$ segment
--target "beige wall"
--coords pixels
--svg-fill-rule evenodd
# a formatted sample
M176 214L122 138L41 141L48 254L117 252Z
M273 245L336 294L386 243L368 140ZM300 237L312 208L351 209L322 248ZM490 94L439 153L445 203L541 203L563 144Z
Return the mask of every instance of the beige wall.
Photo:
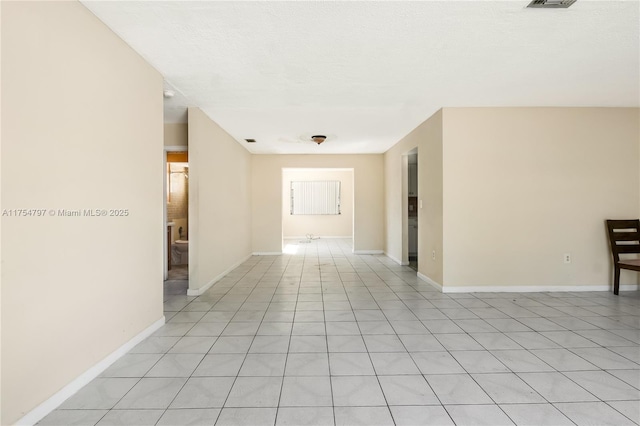
M604 224L606 218L635 218L639 216L639 130L638 109L620 108L445 108L444 116L444 286L583 286L611 284L611 261ZM624 274L622 283L635 283L635 274ZM572 264L563 264L563 252L572 254Z
M2 375L2 341L1 337L2 325L2 275L2 243L1 245L2 237L2 221L0 218L0 425L2 422L2 385L1 381ZM0 101L0 158L1 160L2 152L2 102ZM1 195L2 179L2 163L0 160L0 210L2 207L2 199ZM0 63L1 65L2 51L2 32L0 29ZM0 3L0 24L2 21L2 7ZM2 84L0 84L0 100L2 99ZM0 83L2 78L2 68L0 64Z
M178 146L183 147L181 146L188 147L188 123L164 123L164 146L176 147Z
M282 220L284 237L300 237L309 234L322 237L344 237L351 238L353 233L353 170L328 170L324 169L308 170L299 170L291 169L283 171ZM340 181L340 197L341 215L290 215L290 193L292 181L315 181Z
M443 139L442 126L442 111L438 111L385 153L385 178L386 238L385 253L399 263L407 259L407 161L406 154L413 149L418 147L418 199L422 201L423 208L418 210L418 262L419 272L440 285L443 279L443 264L442 260L443 246L443 183L442 152ZM432 260L432 251L436 251L436 259Z
M383 155L252 155L252 209L254 213L252 217L253 252L269 253L282 252L282 168L354 168L354 247L355 251L384 250L384 170Z
M51 217L2 217L2 424L11 424L162 317L162 284L163 192L162 77L78 2L2 2L2 209L129 209L127 217Z
M251 154L237 142L198 108L189 108L188 114L189 158L189 292L196 295L251 254Z
M443 247L443 204L444 200L443 189L443 146L445 142L443 136L443 126L442 109L420 126L421 142L418 153L418 199L422 201L423 205L418 211L418 262L419 272L439 284L443 283L444 264ZM435 251L435 260L431 257Z

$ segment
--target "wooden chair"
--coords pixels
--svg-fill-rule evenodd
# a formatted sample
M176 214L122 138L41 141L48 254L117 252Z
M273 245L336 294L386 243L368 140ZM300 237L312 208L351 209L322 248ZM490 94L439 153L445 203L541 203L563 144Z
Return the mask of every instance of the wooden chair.
M614 294L619 295L620 273L621 269L631 270L640 272L640 259L620 259L620 254L640 254L640 219L633 219L631 220L606 220L614 267Z

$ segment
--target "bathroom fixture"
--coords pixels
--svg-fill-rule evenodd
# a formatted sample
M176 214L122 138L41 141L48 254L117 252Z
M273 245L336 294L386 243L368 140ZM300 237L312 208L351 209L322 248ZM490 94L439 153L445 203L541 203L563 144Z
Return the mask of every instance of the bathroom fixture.
M184 174L185 178L189 179L188 171L188 167L185 167L184 170L175 171L171 171L168 173L173 174Z
M171 250L172 262L173 265L188 264L188 260L189 244L188 240L180 240L175 241L171 246Z

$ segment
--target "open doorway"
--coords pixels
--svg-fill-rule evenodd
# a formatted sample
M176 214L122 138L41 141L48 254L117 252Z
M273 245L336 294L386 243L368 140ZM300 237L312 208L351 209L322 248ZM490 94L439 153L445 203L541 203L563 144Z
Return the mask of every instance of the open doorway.
M408 155L407 180L408 184L407 199L407 238L408 249L407 247L409 266L418 272L418 182L418 158L417 149L413 149Z
M189 240L188 212L189 198L189 172L188 153L183 147L181 151L166 150L165 185L165 213L166 233L164 246L165 260L165 293L178 294L186 294L188 288Z
M326 239L331 239L334 247L339 247L353 251L354 217L354 173L352 168L282 168L282 242L283 252L287 254L294 254L302 252L311 246L317 245L317 240Z

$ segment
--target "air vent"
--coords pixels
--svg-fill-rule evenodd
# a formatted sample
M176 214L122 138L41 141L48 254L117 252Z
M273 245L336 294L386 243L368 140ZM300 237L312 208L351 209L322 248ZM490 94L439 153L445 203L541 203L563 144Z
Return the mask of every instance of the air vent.
M534 0L526 7L531 8L568 8L577 1L575 0Z
M244 140L248 143L256 143L256 140L254 139L246 139Z

